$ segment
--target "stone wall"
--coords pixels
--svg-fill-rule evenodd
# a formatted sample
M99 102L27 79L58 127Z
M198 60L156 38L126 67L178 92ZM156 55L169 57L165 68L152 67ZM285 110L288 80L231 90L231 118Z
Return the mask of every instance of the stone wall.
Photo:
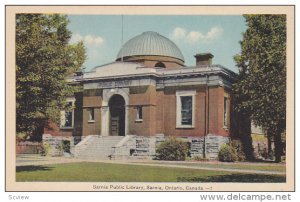
M217 159L218 157L218 153L222 145L228 143L230 139L227 137L219 136L211 134L209 134L209 135L205 137L205 150L206 158L209 159Z
M73 153L74 143L74 137L64 136L53 136L49 134L43 134L43 141L44 155L49 156L62 156L67 154L65 153L69 153L69 154ZM65 151L64 148L64 143L65 141L69 141L70 147L70 151Z
M159 135L149 137L132 135L130 136L126 136L124 140L114 148L114 152L113 157L115 159L129 159L140 158L151 159L155 157L155 151L157 146L167 138L161 134L157 134ZM219 150L223 144L229 143L229 139L230 138L216 135L210 134L205 137L192 137L178 138L186 142L189 142L190 146L190 153L192 158L196 156L202 158L204 157L204 153L203 149L205 148L205 157L208 159L217 159Z
M160 135L154 136L149 137L132 135L129 135L124 138L124 141L119 144L114 148L114 152L113 157L115 159L124 159L137 158L152 159L155 155L155 149L157 145L163 141L164 141L164 137Z
M198 156L203 158L203 151L204 141L204 137L199 137L201 138L189 138L190 146L190 151L191 157L193 157Z
M146 136L128 135L126 136L114 146L112 146L112 159L153 159L156 153L156 149L159 144L167 139L163 134L158 134L154 136ZM204 153L203 149L205 148L205 157L208 159L217 159L219 150L222 145L229 142L229 139L230 138L212 134L207 135L209 136L201 137L179 137L179 139L189 143L190 147L190 154L192 158L197 156L202 158L204 157ZM53 136L49 134L43 134L43 146L46 150L45 155L50 156L60 156L72 154L74 153L74 137L62 136ZM64 141L66 142L69 141L70 147L70 152L65 151Z

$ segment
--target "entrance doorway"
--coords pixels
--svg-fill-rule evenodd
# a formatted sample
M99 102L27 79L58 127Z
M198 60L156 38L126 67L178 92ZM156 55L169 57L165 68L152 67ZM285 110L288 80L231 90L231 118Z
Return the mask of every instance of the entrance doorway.
M114 94L110 99L108 104L109 108L110 115L109 126L109 132L111 136L125 136L125 102L124 98L120 95L118 94Z

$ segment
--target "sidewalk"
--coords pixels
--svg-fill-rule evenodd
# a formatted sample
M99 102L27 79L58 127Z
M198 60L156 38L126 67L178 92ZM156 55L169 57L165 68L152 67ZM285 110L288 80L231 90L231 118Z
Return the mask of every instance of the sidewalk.
M16 156L16 166L36 165L40 165L55 164L67 163L80 162L84 162L84 160L74 158L70 157L50 157L42 156L38 154L21 154Z
M260 174L284 175L287 173L284 171L276 171L260 169L249 169L251 166L256 167L267 167L272 166L280 168L283 168L283 165L278 164L266 163L251 163L247 162L243 163L224 163L216 161L210 162L200 162L178 161L167 161L145 160L95 160L79 159L71 157L48 157L37 155L17 155L16 162L16 166L37 165L60 164L64 163L87 162L93 162L112 163L116 164L137 165L141 165L161 167L178 168L184 168L202 170L226 171L233 172L243 173ZM243 169L245 165L248 169Z

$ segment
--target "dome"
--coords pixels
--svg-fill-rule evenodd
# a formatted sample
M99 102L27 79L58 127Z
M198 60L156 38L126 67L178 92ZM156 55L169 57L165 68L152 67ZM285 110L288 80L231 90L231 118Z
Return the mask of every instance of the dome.
M125 43L119 52L117 56L117 60L121 58L121 57L136 56L163 56L175 58L180 60L184 63L184 58L181 52L175 43L174 43L169 39L161 35L156 32L148 31L136 36Z

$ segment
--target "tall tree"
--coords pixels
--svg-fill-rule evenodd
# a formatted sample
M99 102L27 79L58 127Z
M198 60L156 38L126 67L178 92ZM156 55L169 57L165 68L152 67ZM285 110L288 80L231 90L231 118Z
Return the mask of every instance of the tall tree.
M32 14L17 14L16 17L16 124L17 134L22 134L36 140L40 140L43 128L46 126L49 120L58 122L60 115L60 109L66 107L65 97L73 95L78 89L75 87L67 84L66 77L71 75L80 69L85 59L85 49L82 42L73 45L69 44L71 33L67 28L68 22L67 16L55 14L56 15Z
M239 101L237 105L238 110L249 113L253 122L257 125L261 126L274 141L275 145L275 153L276 161L279 162L282 154L282 135L285 131L286 123L286 15L244 15L248 27L246 31L243 35L243 39L241 42L241 54L236 56L235 60L240 71L240 80L235 84L234 89Z

